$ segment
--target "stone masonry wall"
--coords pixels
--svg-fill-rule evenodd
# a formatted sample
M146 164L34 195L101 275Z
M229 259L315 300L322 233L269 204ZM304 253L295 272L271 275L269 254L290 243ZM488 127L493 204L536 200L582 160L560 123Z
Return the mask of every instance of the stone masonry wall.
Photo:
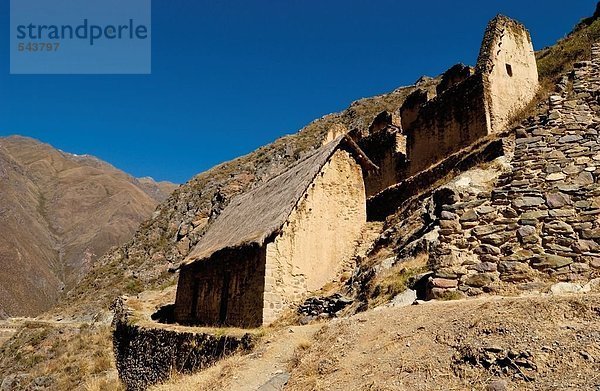
M166 329L142 327L135 324L130 317L131 313L126 306L126 302L120 297L113 305L114 314L113 323L113 346L119 377L129 391L144 391L151 385L167 380L174 372L185 373L191 373L207 367L219 360L236 352L250 350L253 346L253 339L248 333L242 337L226 336L215 336L210 334L189 332L180 332Z
M366 197L361 167L349 153L339 149L322 169L298 206L291 214L280 235L267 245L267 253L263 320L265 324L272 322L288 305L302 300L307 292L318 290L338 275L350 260L353 254L354 243L359 237L362 228L366 222Z
M399 128L395 126L388 126L363 138L358 141L359 146L371 160L380 169L375 173L367 175L364 178L367 197L370 197L391 186L395 185L403 179L403 170L406 165L406 139Z
M214 325L244 327L260 327L263 322L262 318L264 287L265 257L265 247L247 246L239 249L227 249L216 253L208 260L193 263L182 268L179 278L175 308L175 320L181 324L204 325Z
M587 281L600 275L600 140L598 132L600 125L600 47L595 44L593 61L577 64L572 76L572 86L563 82L561 95L550 96L547 115L540 115L525 122L515 130L516 136L511 170L500 177L494 190L490 194L481 193L476 197L467 195L458 203L445 206L441 218L439 244L431 256L436 276L430 280L429 293L432 298L445 297L450 293L468 295L509 290L539 290L556 281Z
M472 144L488 134L488 120L484 98L484 85L481 73L477 74L446 91L441 95L428 102L420 109L418 117L405 132L407 141L407 155L408 163L404 174L405 178L416 174L441 161L448 156Z

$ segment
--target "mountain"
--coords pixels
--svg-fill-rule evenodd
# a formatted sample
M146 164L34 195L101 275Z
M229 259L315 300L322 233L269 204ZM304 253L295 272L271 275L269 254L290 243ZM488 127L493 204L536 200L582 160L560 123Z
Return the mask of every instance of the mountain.
M177 275L168 272L169 268L181 261L232 197L254 187L280 173L321 145L332 128L356 129L368 134L371 121L382 112L395 113L409 95L418 88L435 90L440 78L422 78L415 85L396 89L390 93L357 101L341 113L329 114L311 123L297 133L282 138L250 154L220 165L200 174L176 190L158 206L155 213L141 224L132 239L102 256L80 282L67 294L62 297L57 306L34 322L29 323L0 349L0 378L4 377L6 384L22 384L22 390L33 384L50 384L49 389L120 389L111 357L109 304L120 294L136 294L154 289L172 288ZM398 330L403 330L403 322L384 323L377 312L367 312L364 320L349 319L351 329L342 324L338 331L335 326L320 340L303 342L304 350L315 344L303 366L296 366L295 371L305 371L326 378L338 357L324 357L330 352L331 338L341 337L339 343L345 343L349 330L356 335L379 335L381 330L390 330L389 340L379 345L365 337L376 351L389 352L393 363L397 362L396 345L410 346ZM592 18L583 22L566 38L537 54L541 82L544 88L537 103L544 101L575 62L585 59L589 53L590 39L600 38L600 20ZM380 251L365 268L365 275L387 261L411 239L419 239L423 232L420 211L421 203L417 202L414 222L398 211L385 225L392 228L380 237ZM463 308L426 312L420 308L432 308L424 305L411 310L428 318L436 317L436 324L453 325L454 329L442 328L439 335L427 334L437 342L455 338L460 342L465 328L474 327L470 319L456 318ZM378 300L405 287L407 277L394 268L364 289L370 304L379 305ZM497 324L481 324L476 331L482 335L512 335ZM594 303L582 305L567 303L560 308L570 308L594 321L590 314L598 306ZM540 347L547 353L562 343L552 340ZM527 319L531 308L540 308L536 303L527 301L525 314L516 319ZM562 326L565 340L573 340L572 325ZM487 178L488 171L477 168L465 174ZM462 373L440 365L445 372L439 374L438 379L446 379L447 373ZM485 303L488 312L495 311L501 316L512 316ZM423 333L428 332L415 317L414 329ZM526 331L518 342L532 342ZM477 372L479 379L489 379L490 373ZM431 366L427 363L424 373L430 378ZM310 357L318 357L316 368L311 365ZM567 315L557 311L557 319L567 319ZM305 384L295 384L296 389L311 388ZM377 360L373 360L359 364L366 367ZM364 355L367 350L362 348L355 354ZM286 343L291 334L285 327ZM353 372L341 372L350 379ZM27 188L29 183L24 180L20 186ZM369 329L356 331L368 323ZM394 375L397 368L395 364L390 367ZM89 345L92 349L76 349ZM503 341L509 348L512 341ZM443 345L445 355L449 346ZM269 366L262 370L270 371L273 367ZM489 194L490 188L480 193ZM447 335L450 330L457 335ZM370 380L367 374L363 380Z
M117 246L130 238L140 222L151 216L157 203L163 200L176 185L166 183L157 183L148 178L137 179L92 156L69 154L33 139L15 136L0 139L0 214L2 221L0 229L0 316L37 315L52 306L63 291L71 289L93 265L94 261L112 247Z

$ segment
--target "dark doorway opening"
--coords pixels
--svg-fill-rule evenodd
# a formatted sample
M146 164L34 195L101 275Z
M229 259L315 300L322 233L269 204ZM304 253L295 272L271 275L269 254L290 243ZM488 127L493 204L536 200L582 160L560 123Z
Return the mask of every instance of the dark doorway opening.
M221 294L221 298L219 316L219 321L222 325L226 322L228 307L229 291L229 287L231 278L231 274L226 271L223 277L223 282Z
M506 65L506 69L509 76L512 77L513 75L513 70L511 65L507 63Z
M190 312L192 318L195 319L197 316L197 312L199 296L199 288L200 282L196 279L194 279L192 287L192 300Z

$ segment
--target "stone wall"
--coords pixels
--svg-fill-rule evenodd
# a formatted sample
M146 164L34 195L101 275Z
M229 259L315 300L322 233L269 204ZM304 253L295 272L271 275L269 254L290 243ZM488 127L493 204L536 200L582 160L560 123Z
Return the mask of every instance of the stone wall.
M166 380L175 372L188 374L210 366L219 360L236 352L250 350L253 346L253 341L251 336L247 334L241 337L227 336L216 336L204 333L184 332L159 328L151 328L138 326L130 319L131 313L126 307L125 301L121 297L113 305L114 314L113 323L114 330L113 337L113 345L119 377L129 391L145 391L149 386Z
M369 221L384 221L387 217L392 215L404 205L406 201L417 195L431 191L434 187L446 182L455 175L483 163L491 161L504 154L505 147L502 139L494 137L487 137L458 152L449 156L441 162L395 185L391 186L371 197L367 201L367 215Z
M538 74L535 56L530 34L522 24L503 16L498 16L489 23L486 31L477 64L476 71L484 76L485 90L485 96L490 118L489 133L497 133L503 131L513 117L535 97L538 87Z
M259 248L255 246L247 246L242 248L217 252L210 259L183 267L180 272L175 309L175 318L178 323L185 324L212 325L222 325L242 327L260 327L263 322L262 316L265 282L264 278L265 268L265 247Z
M482 75L477 74L446 91L423 105L416 120L408 128L403 130L407 138L407 152L408 166L406 174L407 177L415 174L442 160L448 156L486 136L488 127L486 108L484 100L484 87Z
M334 279L353 255L354 243L358 238L361 230L366 221L366 201L362 170L360 166L348 152L339 149L321 171L297 207L291 214L280 235L267 245L267 253L263 321L268 324L273 321L288 305L302 300L307 292L320 289L328 282Z
M475 73L470 67L460 64L454 66L444 73L437 88L437 97L430 97L427 91L417 90L408 97L400 109L402 127L396 131L407 145L404 156L397 156L397 142L393 140L387 141L375 132L359 144L371 153L375 162L382 168L379 174L367 178L367 195L373 196L389 187L397 184L423 172L489 135L503 133L511 119L530 103L536 94L538 86L537 66L529 33L522 24L499 15L490 22L485 33Z
M406 166L406 138L399 128L393 125L389 125L384 128L372 133L358 141L360 147L374 164L379 167L378 172L369 174L364 177L366 192L367 197L371 197L385 189L396 184L404 178L404 169Z
M475 295L485 292L543 290L556 281L587 281L600 275L600 141L598 133L600 126L600 48L594 47L594 61L576 64L571 86L565 86L561 95L551 96L548 105L549 113L531 119L515 130L516 136L512 169L501 177L492 192L475 197L466 195L459 203L445 206L441 218L440 242L431 257L436 276L430 282L430 297L443 297L454 291L461 295Z

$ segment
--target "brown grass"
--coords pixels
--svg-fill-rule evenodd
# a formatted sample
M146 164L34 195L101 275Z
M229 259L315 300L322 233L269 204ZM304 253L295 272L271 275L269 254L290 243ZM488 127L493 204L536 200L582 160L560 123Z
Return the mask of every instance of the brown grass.
M369 307L373 308L390 300L395 296L405 291L408 287L409 280L413 277L428 270L427 264L428 260L428 254L422 253L407 261L398 263L389 269L381 273L372 281L369 296Z
M226 389L234 375L239 370L242 365L242 357L238 354L225 359L220 362L219 366L212 367L202 371L201 376L188 376L180 374L174 374L167 384L150 387L150 391L167 391L175 389L179 391L205 391L222 390Z
M91 326L84 324L78 327L74 325L48 324L41 322L30 322L24 324L17 334L3 346L0 352L0 376L15 373L28 373L30 382L34 378L47 377L52 379L51 389L66 390L123 390L117 377L112 350L112 343L109 325L97 326Z

